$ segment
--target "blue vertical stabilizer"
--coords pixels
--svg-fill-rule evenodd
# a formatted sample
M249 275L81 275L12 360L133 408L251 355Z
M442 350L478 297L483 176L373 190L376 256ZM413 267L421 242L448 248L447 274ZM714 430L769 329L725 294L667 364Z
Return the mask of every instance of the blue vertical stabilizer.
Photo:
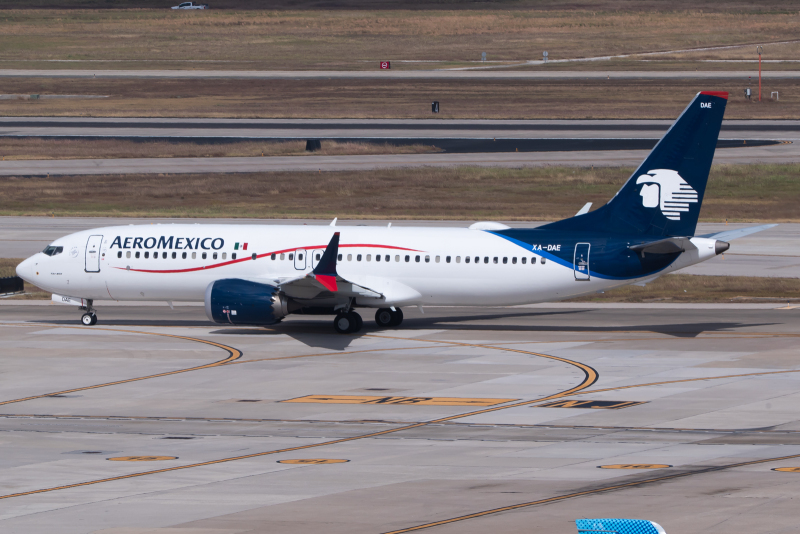
M594 231L619 234L664 237L694 235L729 93L705 91L697 94L681 115L658 143L640 166L611 200L597 210L540 227L542 229L572 231Z
M579 534L599 534L603 533L610 534L665 534L664 529L658 524L648 520L612 518L605 518L603 519L580 519L576 520L576 524Z

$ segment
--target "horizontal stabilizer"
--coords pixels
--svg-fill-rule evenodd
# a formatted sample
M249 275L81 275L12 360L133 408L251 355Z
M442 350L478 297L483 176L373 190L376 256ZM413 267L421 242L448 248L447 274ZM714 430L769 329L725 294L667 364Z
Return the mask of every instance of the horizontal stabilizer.
M576 520L576 524L579 534L592 534L596 533L615 534L666 534L663 528L656 523L648 520L606 518L602 519L580 519Z
M707 235L697 236L712 239L724 241L730 241L736 239L775 227L778 224L767 224L758 226L724 231L713 234L705 234Z

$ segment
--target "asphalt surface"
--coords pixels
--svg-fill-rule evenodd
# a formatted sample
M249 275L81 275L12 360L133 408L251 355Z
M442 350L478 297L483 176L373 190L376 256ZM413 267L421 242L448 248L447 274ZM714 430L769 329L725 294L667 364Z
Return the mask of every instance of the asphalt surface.
M800 224L781 224L776 227L733 241L729 252L680 272L689 274L772 277L800 277ZM329 224L330 221L310 220L209 219L63 218L32 217L0 217L0 258L24 258L42 250L56 238L79 231L105 226L136 224L201 223L232 224ZM468 227L473 221L343 221L337 221L337 226L344 228L355 225L369 225L384 226L390 222L396 226ZM742 227L755 226L755 224L733 224L729 225L700 223L696 235L709 234ZM503 222L512 227L535 227L545 223L540 221L524 222Z
M29 137L112 137L136 138L283 139L289 138L350 139L489 139L657 139L664 134L674 121L670 120L473 120L325 119L248 119L94 118L52 117L0 117L0 136ZM800 120L728 120L723 123L720 139L789 140L800 140Z
M597 166L636 166L644 160L650 150L593 150L587 151L463 153L403 154L386 155L298 156L254 157L88 159L80 160L0 160L0 176L15 176L135 174L214 173L245 173L283 171L361 171L394 168L469 166L508 167L515 168L552 165L584 167ZM800 161L800 143L787 143L773 145L722 149L716 152L714 163L794 163Z
M574 518L625 517L653 519L671 533L795 532L800 471L800 376L797 364L798 309L773 305L585 306L474 309L446 308L409 309L399 330L379 331L365 312L365 330L351 337L333 334L329 318L290 318L273 328L239 328L208 324L201 307L101 306L97 327L79 327L76 307L0 302L0 343L4 348L0 378L0 530L5 534L149 534L175 532L198 534L273 533L374 534L414 530L445 534L544 532L575 534Z
M385 70L351 71L268 71L223 70L108 70L72 69L0 69L0 77L90 78L203 79L223 78L229 79L414 79L467 80L484 79L499 80L506 79L545 80L632 79L636 80L659 79L699 79L716 80L743 79L752 75L752 71L611 71L604 70L590 71L532 71L510 70ZM763 71L762 79L800 79L800 71Z

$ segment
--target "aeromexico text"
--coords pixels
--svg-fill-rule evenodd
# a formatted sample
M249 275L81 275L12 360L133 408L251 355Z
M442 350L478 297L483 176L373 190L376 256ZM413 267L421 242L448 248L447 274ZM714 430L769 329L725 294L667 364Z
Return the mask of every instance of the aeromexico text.
M122 249L173 249L184 250L188 249L197 250L220 250L224 245L224 239L207 237L189 238L170 236L171 237L160 236L159 238L151 237L130 237L122 238L118 235L113 241L110 248L116 247Z

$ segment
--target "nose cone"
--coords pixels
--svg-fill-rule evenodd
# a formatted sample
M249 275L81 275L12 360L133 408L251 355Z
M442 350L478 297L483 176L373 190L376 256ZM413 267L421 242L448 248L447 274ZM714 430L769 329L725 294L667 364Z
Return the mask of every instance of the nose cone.
M19 264L16 268L16 274L21 278L27 281L32 283L33 281L35 271L34 270L35 264L33 257L32 257L25 260Z

